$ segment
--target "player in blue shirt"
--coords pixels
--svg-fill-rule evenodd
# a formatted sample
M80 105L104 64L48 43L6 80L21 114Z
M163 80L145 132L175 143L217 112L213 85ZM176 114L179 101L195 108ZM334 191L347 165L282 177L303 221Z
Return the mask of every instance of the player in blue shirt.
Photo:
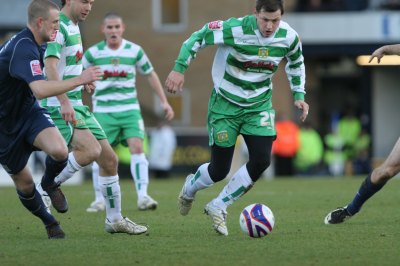
M59 27L59 6L48 0L32 0L28 8L28 26L0 47L0 163L12 178L15 184L18 195L23 205L36 216L40 218L44 224L49 238L64 238L65 234L60 227L58 221L47 211L39 193L36 191L32 176L27 165L30 154L35 150L42 150L48 154L46 161L46 169L42 181L42 185L52 197L52 201L67 201L59 188L54 185L54 179L65 166L67 161L68 151L66 144L60 133L55 127L47 111L39 106L36 98L42 98L61 94L73 89L77 86L90 83L99 79L102 73L98 68L92 68L82 73L82 75L66 81L46 81L42 71L43 65L43 50L41 46L51 39Z

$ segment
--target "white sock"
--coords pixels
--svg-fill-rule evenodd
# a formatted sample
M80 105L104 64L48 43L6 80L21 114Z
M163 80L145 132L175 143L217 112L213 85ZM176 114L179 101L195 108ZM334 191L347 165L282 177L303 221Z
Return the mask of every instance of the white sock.
M223 189L216 199L214 199L213 202L215 205L224 210L234 202L238 199L252 187L253 183L252 179L251 179L247 170L246 165L241 166L237 171L232 177L228 183Z
M61 172L54 180L56 183L61 184L68 180L69 179L78 171L83 168L82 166L78 164L74 156L73 152L70 152L68 156L68 160L67 165Z
M210 176L208 171L208 167L209 163L204 163L206 164L201 165L198 169L193 177L185 183L185 194L189 197L194 197L197 191L207 188L213 185L214 183Z
M103 194L100 187L98 178L99 176L99 165L95 162L93 162L92 165L92 178L93 186L95 194L95 201L98 202L104 202L104 199Z
M119 221L123 219L121 212L121 194L118 175L112 176L101 176L99 175L98 179L99 183L103 196L105 200L106 210L106 217L110 222L114 223Z
M148 161L143 153L139 154L132 154L131 159L131 163L130 167L132 176L134 181L138 197L138 199L148 195L147 189L148 189L149 180L148 165L149 165Z

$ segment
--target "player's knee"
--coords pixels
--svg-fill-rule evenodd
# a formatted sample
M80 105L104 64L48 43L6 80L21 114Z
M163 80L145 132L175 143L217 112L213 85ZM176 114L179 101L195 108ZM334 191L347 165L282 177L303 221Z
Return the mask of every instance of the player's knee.
M63 143L64 144L55 144L54 143L53 148L49 153L49 155L56 161L62 161L68 158L68 150L67 146Z
M117 166L118 168L118 159L117 155L113 152L106 152L108 153L103 153L99 161L98 162L100 167L108 172L116 172Z
M270 163L270 157L268 156L264 156L266 157L259 157L251 158L247 164L247 169L251 178L253 182L256 182L265 170L269 167Z
M97 145L93 145L89 148L85 149L85 156L91 161L93 161L99 158L101 154L102 150L101 146L98 143Z
M208 167L208 171L211 179L215 182L217 182L223 180L228 174L230 170L230 163L220 164L218 164L218 165L212 162L211 161Z

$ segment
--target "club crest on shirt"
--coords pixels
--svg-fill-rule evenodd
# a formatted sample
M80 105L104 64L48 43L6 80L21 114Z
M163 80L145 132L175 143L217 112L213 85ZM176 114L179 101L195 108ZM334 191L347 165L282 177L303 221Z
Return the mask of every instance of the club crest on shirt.
M260 47L262 48L259 48L258 53L258 57L263 58L269 57L268 56L268 49L264 47Z
M38 60L33 60L29 62L31 63L30 64L32 75L34 76L43 75L42 69L40 63L40 61Z
M120 59L118 58L112 58L111 60L111 64L115 66L118 66L120 63Z
M216 21L210 22L208 24L208 29L213 30L222 30L223 28L223 21L219 20L220 21Z

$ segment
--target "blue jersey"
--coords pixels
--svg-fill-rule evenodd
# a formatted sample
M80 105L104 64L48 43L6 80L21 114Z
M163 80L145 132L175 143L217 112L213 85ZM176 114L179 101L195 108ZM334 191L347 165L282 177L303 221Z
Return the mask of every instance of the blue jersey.
M34 109L40 109L39 105L28 84L37 80L44 80L43 67L43 56L44 52L42 47L37 44L31 31L27 28L25 28L10 39L10 40L0 47L0 135L14 135L19 131Z
M44 79L43 70L43 61L44 49L37 44L31 31L27 27L10 39L10 40L0 47L0 163L9 174L17 174L25 167L32 151L37 149L33 144L38 134L48 127L55 127L49 115L45 109L40 107L29 86L31 82Z

